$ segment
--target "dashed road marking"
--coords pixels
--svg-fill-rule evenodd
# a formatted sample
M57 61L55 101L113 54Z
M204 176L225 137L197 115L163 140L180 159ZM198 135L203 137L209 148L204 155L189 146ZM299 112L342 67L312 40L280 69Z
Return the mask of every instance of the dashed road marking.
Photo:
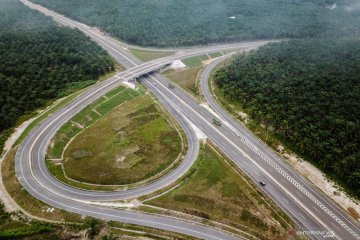
M302 195L298 192L296 192L297 195L302 198L306 196L311 200L324 211L338 223L345 229L353 235L356 239L360 239L359 235L355 232L346 224L338 217L334 214L327 208L317 199L310 193L301 185L274 162L270 158L260 151L248 140L242 136L240 136L241 141L246 145L252 150L274 169L276 170L299 190L303 193Z

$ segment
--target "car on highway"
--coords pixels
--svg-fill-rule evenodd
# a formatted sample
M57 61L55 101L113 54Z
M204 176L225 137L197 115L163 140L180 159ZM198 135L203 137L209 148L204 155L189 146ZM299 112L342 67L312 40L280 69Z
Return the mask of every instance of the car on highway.
M219 126L221 126L221 121L218 119L214 117L213 119L213 123Z
M169 88L173 89L175 86L171 83L169 83L168 86Z
M266 184L262 181L259 182L261 186L266 186Z

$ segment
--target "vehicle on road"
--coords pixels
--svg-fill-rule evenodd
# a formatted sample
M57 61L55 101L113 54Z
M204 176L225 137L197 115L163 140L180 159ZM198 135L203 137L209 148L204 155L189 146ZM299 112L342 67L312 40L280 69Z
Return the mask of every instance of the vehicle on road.
M173 89L175 86L171 83L169 83L168 86L169 88Z
M219 126L221 126L221 121L218 119L214 117L213 119L213 123Z
M259 182L261 186L266 186L266 184L262 181Z

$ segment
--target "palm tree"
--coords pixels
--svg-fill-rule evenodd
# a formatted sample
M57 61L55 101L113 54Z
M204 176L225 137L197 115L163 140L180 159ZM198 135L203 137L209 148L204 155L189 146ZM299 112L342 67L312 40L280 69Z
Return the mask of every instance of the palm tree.
M89 228L88 232L86 234L90 239L94 239L94 238L100 231L101 227L98 220L97 220L93 218L90 220L89 220L87 224L88 224Z
M104 235L101 239L102 240L117 240L118 238L112 234L108 235Z

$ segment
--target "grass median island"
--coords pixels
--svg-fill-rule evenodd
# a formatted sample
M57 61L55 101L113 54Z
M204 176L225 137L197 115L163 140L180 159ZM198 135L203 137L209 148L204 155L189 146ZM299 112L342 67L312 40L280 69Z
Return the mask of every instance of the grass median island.
M185 90L191 94L196 97L199 95L198 82L197 82L200 74L203 68L206 63L206 61L210 61L215 58L222 56L222 53L218 52L214 52L216 53L212 53L205 55L184 59L183 62L188 68L181 69L177 70L171 69L165 70L162 74Z
M200 55L202 56L197 56L189 58L183 60L183 63L190 68L201 66L203 65L203 62L209 60L209 56L207 55Z
M211 53L207 54L211 57L209 58L215 58L223 56L223 53L221 52L213 52L215 53Z
M165 74L166 77L177 84L182 88L187 91L193 95L198 95L198 91L197 82L196 84L200 71L202 70L202 66L199 66L192 68L181 71L172 72L168 74Z
M123 87L119 87L86 108L74 117L58 131L48 151L48 156L47 164L51 172L61 180L71 185L82 187L82 183L105 185L122 185L136 183L153 177L170 166L182 151L181 138L175 126L170 121L163 111L148 94L143 94L143 90L137 91ZM64 172L62 171L61 164L63 164ZM69 179L76 180L71 182Z
M174 52L158 51L160 52L155 51L151 51L136 49L130 49L130 52L134 54L136 57L145 62L146 62L157 59L169 56L174 54Z
M281 216L285 218L286 215L274 207L267 204L259 192L255 190L245 178L237 173L226 161L223 157L216 152L210 145L206 145L200 155L201 161L200 165L196 172L184 183L178 188L148 202L147 203L155 206L182 212L223 223L245 231L262 239L286 239L288 223Z
M138 94L139 93L131 89L124 90L126 87L120 86L101 97L93 103L85 108L80 112L74 116L71 120L62 126L55 136L50 147L48 151L48 157L52 159L61 159L63 151L69 141L79 133L85 128L89 126L102 117L102 114L106 114L106 111L109 111L114 108L120 103Z

